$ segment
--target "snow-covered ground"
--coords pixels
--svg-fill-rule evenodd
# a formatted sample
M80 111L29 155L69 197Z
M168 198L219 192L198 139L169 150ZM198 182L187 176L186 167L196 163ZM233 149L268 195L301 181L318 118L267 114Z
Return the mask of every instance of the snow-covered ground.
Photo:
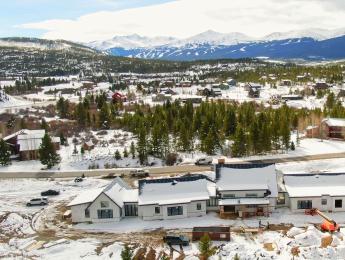
M97 132L91 131L89 134L81 133L78 139L78 144L76 144L76 154L74 153L75 147L73 143L73 138L68 138L69 146L60 146L60 150L58 152L61 157L61 163L50 170L54 171L79 171L88 170L90 167L103 169L106 168L128 168L139 167L140 165L138 158L132 159L131 154L126 158L123 157L123 152L126 147L128 154L130 151L131 142L137 143L135 138L134 138L132 133L119 130L109 130L105 131L100 131L106 133L101 135ZM0 171L5 172L35 171L39 171L45 167L37 160L32 161L13 161L11 165L3 167L0 167ZM84 155L81 154L82 139L86 140L86 138L91 139L95 138L99 141L95 144L95 148L89 151L85 151ZM151 163L155 166L161 166L163 161L149 156L149 163ZM116 160L114 155L117 149L120 153L122 158L120 160Z

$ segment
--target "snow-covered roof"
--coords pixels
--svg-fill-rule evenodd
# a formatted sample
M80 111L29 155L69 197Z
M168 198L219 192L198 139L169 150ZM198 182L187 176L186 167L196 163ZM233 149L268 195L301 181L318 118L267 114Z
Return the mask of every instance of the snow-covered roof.
M328 126L332 126L337 127L335 126L341 127L345 127L345 119L335 118L327 118L329 119L324 119L322 122L326 123Z
M68 206L73 206L83 204L88 204L93 202L101 193L105 194L119 206L122 207L124 203L134 203L138 201L138 189L131 189L121 178L117 177L117 178L113 180L110 184L105 187L96 189L89 190L82 193L69 203Z
M99 188L95 189L90 189L86 191L83 192L70 202L67 206L72 206L84 204L93 202L96 198L100 195L104 188Z
M140 188L140 192L138 202L139 205L149 205L156 204L160 205L179 204L188 203L192 201L208 200L210 196L208 184L209 180L205 178L200 179L186 178L169 178L157 180L157 182L143 182Z
M122 207L125 203L133 203L138 201L138 190L134 189L132 189L126 184L125 184L121 178L116 178L113 182L106 187L102 192L115 202L118 206Z
M330 173L326 174L308 174L284 175L284 181L286 189L290 197L318 197L323 195L338 196L345 196L345 174L343 173L335 174L337 173Z
M275 165L264 165L264 167L261 167L253 165L242 165L238 167L230 165L224 165L216 168L217 187L219 191L231 191L264 190L268 190L272 193L267 197L278 197L277 179L276 174Z
M269 204L269 200L264 198L238 198L234 199L225 199L219 200L219 204L220 206L237 205L267 205Z

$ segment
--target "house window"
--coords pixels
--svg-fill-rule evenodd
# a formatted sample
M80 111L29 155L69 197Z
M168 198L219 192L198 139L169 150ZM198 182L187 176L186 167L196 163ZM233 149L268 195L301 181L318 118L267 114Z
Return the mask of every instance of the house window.
M321 205L327 205L327 199L322 199L321 201Z
M337 199L339 200L335 200L335 208L342 208L342 199Z
M197 210L201 210L201 203L197 203Z
M169 207L167 208L167 212L168 216L184 215L183 214L183 207L181 206L177 206L175 207Z
M235 194L223 194L223 198L235 198Z
M245 197L253 198L258 197L258 194L256 193L247 193L246 192Z
M160 207L155 207L155 214L160 214Z
M98 215L98 219L109 219L113 218L113 210L111 209L105 209L103 210L99 210L97 211Z
M107 201L102 201L100 202L101 208L109 208L109 202Z
M297 208L300 209L311 209L312 207L312 201L310 200L301 200L297 201Z
M86 208L85 211L85 218L90 218L90 212L88 208Z
M257 205L246 205L246 208L257 208Z

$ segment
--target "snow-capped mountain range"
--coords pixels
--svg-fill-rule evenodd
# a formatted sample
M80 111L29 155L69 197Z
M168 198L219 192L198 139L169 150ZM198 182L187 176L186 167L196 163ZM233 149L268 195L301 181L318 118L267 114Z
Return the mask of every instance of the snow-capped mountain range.
M316 59L316 60L345 58L345 49L343 46L345 38L345 28L334 30L328 30L314 28L300 31L277 32L273 33L261 38L251 37L239 32L227 33L221 33L210 30L185 39L179 39L171 37L150 37L140 36L136 34L127 36L117 36L109 40L86 43L87 46L103 51L113 55L131 57L153 59L182 60L214 59L227 58L242 58L265 57L275 59Z

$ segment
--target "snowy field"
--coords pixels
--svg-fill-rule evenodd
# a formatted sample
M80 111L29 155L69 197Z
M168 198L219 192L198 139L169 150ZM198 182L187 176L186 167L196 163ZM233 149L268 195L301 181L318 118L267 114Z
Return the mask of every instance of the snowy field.
M313 227L311 223L319 224L322 220L317 216L306 216L302 214L292 214L286 209L277 210L268 218L260 218L264 225L268 220L270 224L293 224L297 227L280 231L267 231L257 234L239 232L240 228L257 227L259 219L235 220L220 220L215 213L211 213L204 217L165 221L143 221L139 219L124 219L117 223L80 224L74 226L60 218L65 209L64 206L76 195L86 189L97 187L104 187L109 181L93 178L89 178L80 183L74 183L71 179L53 180L17 179L0 180L0 195L2 199L0 206L0 259L119 259L124 242L133 238L134 242L142 237L154 236L152 243L145 244L135 243L135 255L143 248L148 249L144 255L148 254L150 246L157 256L163 252L169 254L169 248L156 238L162 237L161 228L189 234L190 228L196 226L232 225L231 242L216 242L217 254L210 260L223 259L232 260L236 253L242 259L292 259L292 252L298 252L294 259L345 259L345 242L343 238L345 230L330 236L326 233L322 233ZM49 199L49 206L43 207L25 207L26 201L32 198L39 197L40 192L48 189L60 189L61 195ZM191 245L183 248L184 259L197 260L197 243L192 243ZM329 214L343 226L345 222L345 213ZM179 248L175 248L174 259L180 258Z

